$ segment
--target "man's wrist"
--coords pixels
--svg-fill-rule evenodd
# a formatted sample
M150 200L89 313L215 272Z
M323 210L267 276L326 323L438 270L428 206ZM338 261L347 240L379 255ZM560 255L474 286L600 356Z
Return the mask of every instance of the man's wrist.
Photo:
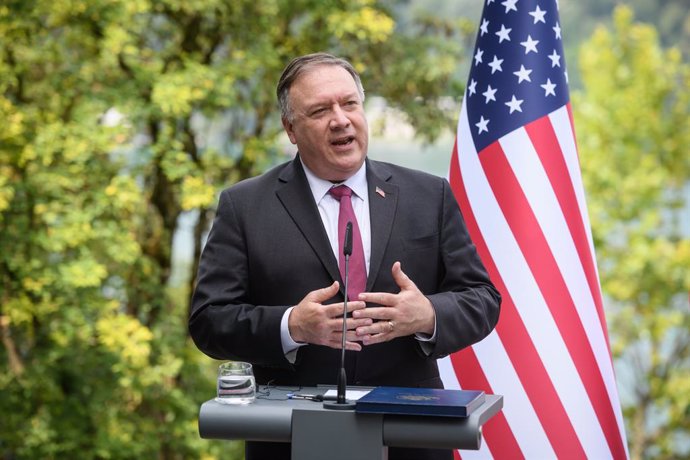
M291 335L289 325L289 320L292 312L295 307L294 306L288 308L283 315L281 322L281 341L284 353L286 354L305 344L297 340Z
M436 326L436 314L433 305L429 299L425 297L427 304L427 311L429 311L429 317L424 321L423 326L417 333L423 336L435 336Z

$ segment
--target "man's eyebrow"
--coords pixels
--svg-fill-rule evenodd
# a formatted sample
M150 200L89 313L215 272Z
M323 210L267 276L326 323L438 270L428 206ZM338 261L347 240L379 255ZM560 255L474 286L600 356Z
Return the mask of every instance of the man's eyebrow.
M320 101L322 102L317 102L309 105L305 107L305 112L309 113L320 108L322 108L328 106L329 104L328 102Z
M306 106L305 108L308 113L318 108L325 107L331 105L332 101L331 99L325 100L317 101L313 103ZM338 102L347 101L354 99L359 99L359 94L356 92L350 92L352 93L347 93L337 97L336 99Z
M349 100L354 98L355 99L359 99L359 93L357 92L351 92L353 93L348 93L344 95L339 99L344 100Z

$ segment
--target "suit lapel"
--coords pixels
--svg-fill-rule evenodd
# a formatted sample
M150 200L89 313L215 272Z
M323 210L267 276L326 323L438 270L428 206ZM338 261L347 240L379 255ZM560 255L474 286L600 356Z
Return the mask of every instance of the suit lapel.
M321 222L321 218L316 205L302 166L299 160L295 159L283 171L280 175L276 195L288 213L302 233L327 271L334 280L340 280L340 275L337 263L324 228ZM341 292L343 283L341 279Z
M371 232L371 252L369 272L367 284L367 291L371 290L381 268L384 252L391 234L398 201L399 192L397 186L388 182L392 175L385 165L367 160L367 174L370 214Z

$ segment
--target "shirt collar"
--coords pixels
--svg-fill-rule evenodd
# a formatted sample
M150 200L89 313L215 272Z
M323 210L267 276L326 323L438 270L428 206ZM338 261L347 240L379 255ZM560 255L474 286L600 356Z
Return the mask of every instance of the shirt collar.
M366 160L362 165L359 170L345 181L339 184L334 184L331 182L318 177L299 159L304 169L308 182L316 203L320 202L322 198L326 195L331 188L337 185L346 185L360 198L365 200L367 195L366 164Z

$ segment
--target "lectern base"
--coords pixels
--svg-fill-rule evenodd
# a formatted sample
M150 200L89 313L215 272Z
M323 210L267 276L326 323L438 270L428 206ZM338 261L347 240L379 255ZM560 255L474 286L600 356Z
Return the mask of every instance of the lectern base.
M347 401L344 403L340 403L332 401L327 401L323 402L324 409L337 410L354 410L356 406L356 403L351 401Z
M350 460L356 459L383 460L388 460L388 447L383 445L383 416L379 414L357 414L352 411L308 411L296 409L293 413L292 422L292 458L302 460Z

